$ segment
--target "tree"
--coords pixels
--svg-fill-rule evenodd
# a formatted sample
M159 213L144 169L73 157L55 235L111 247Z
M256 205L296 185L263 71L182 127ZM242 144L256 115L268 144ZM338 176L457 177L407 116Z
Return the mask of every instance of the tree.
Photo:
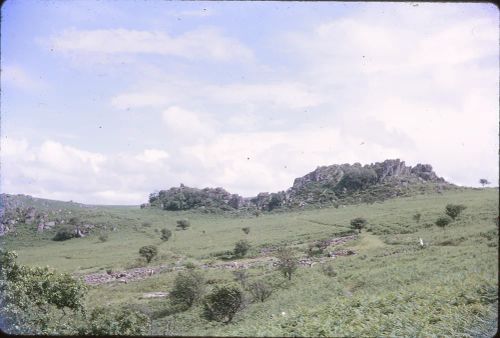
M417 212L419 213L417 213L413 215L413 219L418 223L420 222L421 217L421 213Z
M490 184L490 182L486 179L483 178L479 180L479 183L484 187L486 185Z
M187 229L190 225L190 224L189 220L185 219L181 219L183 220L178 220L177 223L177 227L183 230Z
M248 227L243 227L242 230L245 234L249 234L250 230L250 228Z
M244 299L242 290L235 284L225 284L221 285L216 285L210 294L205 297L204 304L204 314L207 319L225 323L229 323L237 312L242 309Z
M462 211L466 209L466 206L462 205L451 204L447 204L445 209L445 213L449 216L454 220L459 216Z
M76 217L71 217L69 220L69 224L74 225L76 226L81 224L81 219L79 217L75 216Z
M278 249L277 253L278 263L278 268L284 275L286 277L291 280L292 273L296 270L298 266L298 262L292 250L283 246L282 248Z
M76 237L76 229L74 225L65 225L60 227L53 238L54 241L64 241Z
M363 218L359 217L358 218L352 219L350 223L352 229L358 230L359 233L361 233L361 230L366 227L367 223L367 220Z
M172 233L171 230L170 230L166 228L165 228L161 230L161 239L164 241L169 241L167 240L171 237Z
M251 247L248 241L246 240L239 240L235 245L235 247L233 251L235 256L239 258L240 258L244 257L250 248Z
M202 297L204 291L205 285L205 280L202 275L198 272L194 270L190 270L188 271L179 273L175 278L173 287L170 293L170 300L174 305L179 306L183 309L187 309L189 308Z
M140 248L139 253L140 255L146 259L147 263L150 263L153 258L158 255L158 250L156 246L152 245L148 245Z
M435 224L439 227L443 228L449 224L454 220L448 216L444 215L444 216L437 217L439 218L435 221Z
M272 294L272 287L267 283L263 281L258 281L251 283L249 286L249 290L255 300L257 300L263 302Z
M141 313L124 309L117 310L101 307L93 309L85 319L84 323L77 330L78 335L106 336L113 335L133 336L146 335L148 331L149 322L148 317Z

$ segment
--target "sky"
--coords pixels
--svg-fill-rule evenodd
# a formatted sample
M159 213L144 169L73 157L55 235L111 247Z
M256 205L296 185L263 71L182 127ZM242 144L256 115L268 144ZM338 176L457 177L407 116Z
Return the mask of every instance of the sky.
M398 157L410 165L430 163L438 175L457 185L478 186L481 177L498 187L499 111L499 14L496 5L485 3L260 2L91 0L77 1L6 0L1 9L1 192L94 204L137 204L146 202L150 192L175 186L220 187L243 196L288 189L296 179L322 165L360 162L364 165Z

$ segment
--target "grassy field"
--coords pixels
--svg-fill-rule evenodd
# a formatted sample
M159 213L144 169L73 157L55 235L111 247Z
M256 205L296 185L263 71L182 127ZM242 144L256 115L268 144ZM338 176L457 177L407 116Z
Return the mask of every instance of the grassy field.
M208 321L201 316L201 306L196 306L185 312L171 313L167 299L141 299L145 292L170 291L176 272L163 273L144 280L125 284L116 282L91 287L87 301L90 306L104 305L132 307L148 314L152 320L151 333L161 335L302 336L469 336L473 337L490 336L496 332L498 291L498 228L494 221L498 214L498 189L463 189L454 191L388 200L382 203L267 214L256 217L219 216L185 212L172 212L134 207L105 207L77 208L72 212L91 222L108 225L109 239L104 242L99 241L98 234L62 242L51 241L51 233L37 234L35 229L19 228L17 236L9 236L2 245L19 253L19 263L36 266L48 265L61 271L81 274L108 270L121 270L136 265L140 246L151 244L159 246L159 255L149 265L217 262L217 254L232 249L238 240L247 239L252 245L248 257L258 257L261 248L288 245L304 256L309 242L339 236L349 231L349 221L357 216L367 218L369 225L358 238L341 246L355 251L356 255L336 258L329 263L337 274L333 278L324 273L322 265L298 269L289 282L277 271L263 267L249 268L250 280L264 279L273 285L274 293L263 303L250 302L228 325ZM467 208L458 219L442 230L433 224L448 203L465 204ZM200 270L212 284L233 279L231 271ZM176 220L188 218L192 226L183 231L175 231ZM161 241L159 230L167 227L174 233L168 242ZM418 223L412 217L417 211L423 215ZM243 234L242 227L250 227L250 234ZM425 249L419 246L420 237L426 244ZM117 231L109 231L113 225Z

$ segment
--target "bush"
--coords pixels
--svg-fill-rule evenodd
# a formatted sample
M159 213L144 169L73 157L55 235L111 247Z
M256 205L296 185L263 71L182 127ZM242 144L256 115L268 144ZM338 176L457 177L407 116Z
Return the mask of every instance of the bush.
M278 249L277 253L278 263L278 268L284 275L286 277L290 280L293 272L297 269L298 265L298 261L291 249L284 247Z
M108 233L103 232L103 234L102 232L99 236L99 240L102 242L106 242L109 238L109 237Z
M178 220L177 223L177 227L183 230L187 229L190 225L190 224L189 220L185 219L181 219L183 220Z
M82 223L80 218L78 217L72 217L70 218L68 223L71 225L80 225Z
M440 216L435 222L435 223L438 227L442 227L443 228L449 224L453 221L449 216Z
M312 243L310 243L308 247L308 255L311 257L319 255L322 255L324 251L328 246L329 244L327 240L322 240Z
M189 261L187 262L186 262L184 266L186 267L184 268L191 270L196 268L196 264L190 261Z
M147 263L150 263L153 258L158 255L158 250L156 246L150 245L140 247L139 254L146 259Z
M76 237L76 229L74 225L66 225L61 227L60 227L57 232L53 238L54 241L61 241L68 240L72 238Z
M122 309L118 311L104 308L95 308L90 312L90 316L84 321L84 324L77 329L79 335L91 335L95 336L110 335L130 335L135 336L148 334L149 319L144 315L139 312Z
M165 228L161 230L161 239L164 241L169 241L167 240L171 237L172 233L171 230L170 230L166 228Z
M250 245L248 241L244 240L239 240L235 245L235 247L233 251L235 256L239 258L244 257L250 248Z
M204 290L205 285L205 281L203 277L199 272L192 270L188 271L179 273L175 278L173 287L170 293L170 298L173 304L179 306L184 309L189 308L202 297Z
M454 220L459 216L462 211L466 209L466 206L462 205L448 204L445 209L445 213Z
M352 219L350 223L351 224L351 228L355 230L358 230L359 233L361 233L361 231L367 224L368 223L366 219L359 217L358 218Z
M420 222L421 217L421 213L417 213L413 215L413 219L418 223Z
M234 316L243 306L243 292L237 285L227 284L225 285L216 285L212 292L205 298L204 305L204 312L205 316L208 320L212 320L227 323L231 322Z
M249 234L250 230L250 228L248 227L243 227L242 230L245 234Z
M263 302L272 294L272 288L270 285L263 281L258 281L254 282L249 285L249 290L255 300Z
M246 283L248 278L248 273L244 270L235 270L237 271L233 271L233 273L235 280L239 282L242 286L244 288L246 287Z
M322 270L324 274L330 277L334 277L338 274L337 273L335 270L333 265L331 264L326 264L322 266Z

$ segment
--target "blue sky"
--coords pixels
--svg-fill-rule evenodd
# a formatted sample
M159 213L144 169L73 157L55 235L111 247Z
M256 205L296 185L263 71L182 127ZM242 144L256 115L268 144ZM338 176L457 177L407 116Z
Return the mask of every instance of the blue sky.
M321 165L358 162L367 163L400 157L410 165L429 162L440 175L459 185L476 186L483 176L498 186L498 9L492 4L291 2L37 1L10 0L2 6L1 46L2 192L28 194L39 197L107 204L137 204L145 201L150 191L184 184L198 187L219 186L248 197L262 191L277 191L290 187L295 177L301 176Z

